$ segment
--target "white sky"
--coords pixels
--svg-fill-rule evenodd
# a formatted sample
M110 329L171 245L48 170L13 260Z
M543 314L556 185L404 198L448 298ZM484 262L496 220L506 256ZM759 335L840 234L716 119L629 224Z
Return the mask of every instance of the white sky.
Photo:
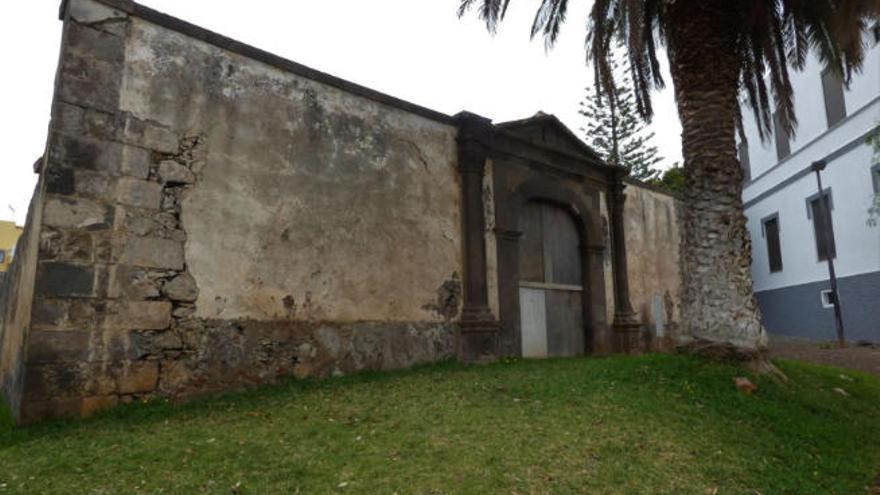
M268 0L140 0L142 4L330 74L448 114L468 109L499 122L527 117L539 110L555 114L578 134L584 123L577 111L586 86L592 84L592 71L586 65L583 45L590 0L572 2L566 24L556 48L546 54L541 40L530 42L528 34L537 0L513 0L506 21L492 38L473 13L460 21L455 15L459 0L298 0L287 2ZM36 180L31 167L44 148L62 23L56 19L60 0L9 1L4 7L5 26L0 31L0 58L6 68L0 83L0 219L13 219L22 223ZM679 122L668 77L668 89L654 94L655 116L651 129L656 133L655 142L664 158L663 168L681 159Z

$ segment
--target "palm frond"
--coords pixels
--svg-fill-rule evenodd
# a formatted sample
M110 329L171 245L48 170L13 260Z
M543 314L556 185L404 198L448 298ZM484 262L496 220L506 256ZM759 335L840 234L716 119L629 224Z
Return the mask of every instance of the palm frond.
M761 139L766 139L773 132L772 115L775 111L786 133L793 134L797 126L789 68L803 69L811 50L826 68L836 71L848 86L853 73L860 70L865 54L864 35L873 24L880 21L880 0L726 0L735 3L729 21L736 36L735 52L740 62L738 88L754 114ZM586 44L587 60L594 65L594 82L598 95L612 97L617 84L610 62L613 49L621 44L626 47L630 70L627 83L632 85L639 114L648 120L652 117L651 90L665 86L657 54L658 46L667 45L670 34L687 27L669 23L670 0L595 0L589 15ZM547 49L555 45L567 14L568 0L541 0L531 27L532 38L542 35ZM479 4L479 16L493 33L504 17L510 0L461 0L458 12L460 16ZM741 115L737 114L736 119L741 133Z

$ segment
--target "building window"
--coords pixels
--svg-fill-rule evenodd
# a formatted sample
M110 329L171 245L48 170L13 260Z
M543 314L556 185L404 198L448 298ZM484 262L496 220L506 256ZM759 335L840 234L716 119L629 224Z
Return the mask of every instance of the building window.
M846 117L846 113L843 84L841 77L835 70L829 69L824 69L821 75L824 98L826 116L829 129Z
M789 136L784 125L782 126L781 117L778 111L773 114L774 132L777 154L777 159L781 161L790 155L790 147Z
M5 263L6 259L6 251L1 249L0 250L0 263Z
M738 155L739 159L743 172L743 181L748 183L751 179L750 162L748 150L748 144L745 140L739 143L738 150Z
M768 256L769 268L771 273L782 271L783 267L782 260L780 239L779 222L778 213L762 220L763 229L763 233L766 240Z
M820 293L820 301L823 308L833 308L834 304L834 294L832 290L821 290Z
M823 214L821 198L818 193L808 198L807 203L808 217L812 220L816 245L817 253L819 261L824 261L831 257L836 258L836 250L831 213L833 206L832 196L830 190L826 190L822 193L824 196L829 210Z

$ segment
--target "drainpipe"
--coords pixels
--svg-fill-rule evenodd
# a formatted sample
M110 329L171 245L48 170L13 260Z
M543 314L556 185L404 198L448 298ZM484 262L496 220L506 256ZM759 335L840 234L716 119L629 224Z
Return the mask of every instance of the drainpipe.
M826 247L829 278L832 293L836 332L838 345L842 347L845 346L845 339L840 300L835 271L833 258L836 253L836 248L833 254L830 250L833 240L830 228L825 228L822 233ZM824 215L824 221L827 222L827 227L831 226L831 217L826 198L823 191L820 172L825 169L827 164L823 159L812 163L811 168L816 174L819 195L821 214Z

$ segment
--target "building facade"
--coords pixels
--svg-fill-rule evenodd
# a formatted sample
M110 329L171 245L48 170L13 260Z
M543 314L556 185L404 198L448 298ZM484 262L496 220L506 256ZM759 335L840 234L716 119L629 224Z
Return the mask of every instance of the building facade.
M678 205L674 197L627 181L625 169L609 166L551 114L500 124L467 112L449 116L324 74L126 0L70 0L63 3L64 32L47 147L18 256L0 290L0 375L4 397L21 423L51 416L86 414L114 404L156 396L176 399L274 381L278 376L327 376L456 358L470 362L509 356L580 356L661 347L672 339L678 314Z
M832 340L836 338L827 259L832 257L836 269L845 335L848 340L880 342L880 228L869 225L869 211L880 188L880 162L867 138L880 128L880 31L876 30L865 40L869 47L862 71L854 75L847 89L839 77L823 69L822 64L812 55L803 71L792 72L791 82L794 90L798 128L795 136L789 136L779 128L774 115L774 132L765 143L759 138L752 114L744 107L745 142L741 142L739 152L745 175L743 197L752 243L754 288L767 329L770 333L821 340ZM817 160L827 164L820 178L830 215L823 215L816 176L810 166Z
M16 244L22 232L22 228L18 226L13 222L5 221L0 221L0 272L6 272L11 263L15 253Z

